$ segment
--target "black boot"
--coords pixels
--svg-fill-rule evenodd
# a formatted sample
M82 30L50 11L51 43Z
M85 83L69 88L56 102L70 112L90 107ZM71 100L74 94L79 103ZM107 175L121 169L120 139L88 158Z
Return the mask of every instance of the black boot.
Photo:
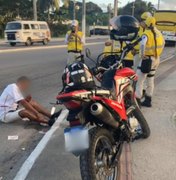
M48 124L50 127L54 124L56 120L60 115L62 111L62 108L61 110L53 114L48 122Z
M152 107L152 98L149 96L145 96L145 100L140 104L143 106L148 107Z

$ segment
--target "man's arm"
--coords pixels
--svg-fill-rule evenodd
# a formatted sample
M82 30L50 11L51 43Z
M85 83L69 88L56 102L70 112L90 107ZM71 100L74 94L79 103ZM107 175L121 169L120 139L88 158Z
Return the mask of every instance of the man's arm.
M70 39L74 34L72 33L68 34L68 32L65 37L65 43L68 44Z
M145 60L145 53L146 45L148 38L146 35L143 35L142 38L140 45L141 56L143 60L144 58Z

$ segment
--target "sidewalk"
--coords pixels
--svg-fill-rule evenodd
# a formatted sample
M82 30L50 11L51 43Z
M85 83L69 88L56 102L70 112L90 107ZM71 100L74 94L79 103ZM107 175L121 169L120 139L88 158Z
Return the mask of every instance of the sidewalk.
M110 37L108 36L102 36L98 35L94 35L90 37L87 37L85 38L89 40L94 39L106 39ZM59 41L63 41L66 39L63 37L60 38L60 37L56 38L51 38L51 42ZM0 39L0 44L2 44L6 43L5 40L6 39Z
M151 129L151 136L149 139L132 143L132 156L133 162L132 160L133 172L133 180L172 180L176 179L176 172L174 169L176 166L176 101L175 97L176 93L176 58L166 63L163 63L160 67L159 72L160 76L156 80L156 85L155 94L153 100L153 106L151 109L143 108L143 111L147 119Z
M176 89L176 59L171 60L171 61L161 64L160 68L158 72L161 76L157 78L156 83L155 95L153 99L153 108L149 109L147 108L143 108L143 111L148 121L151 128L151 137L146 140L142 140L132 143L132 159L133 180L174 180L176 176L176 171L172 170L176 165L176 140L176 103L175 99ZM65 152L64 148L64 144L63 129L59 129L54 135L49 143L43 152L40 156L30 172L26 180L81 180L80 176L79 165L79 160L72 155ZM163 73L167 72L167 74Z

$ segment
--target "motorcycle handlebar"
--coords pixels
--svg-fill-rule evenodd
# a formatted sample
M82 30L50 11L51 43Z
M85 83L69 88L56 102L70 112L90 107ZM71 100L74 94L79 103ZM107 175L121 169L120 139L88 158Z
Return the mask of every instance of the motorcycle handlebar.
M97 67L97 70L105 70L105 71L119 67L118 68L122 65L122 62L127 53L133 49L142 39L141 37L139 38L134 42L126 45L121 54L120 59L118 62L108 68L101 67ZM99 60L102 55L106 53L102 53L98 56L97 60ZM116 52L111 52L111 54L115 53Z

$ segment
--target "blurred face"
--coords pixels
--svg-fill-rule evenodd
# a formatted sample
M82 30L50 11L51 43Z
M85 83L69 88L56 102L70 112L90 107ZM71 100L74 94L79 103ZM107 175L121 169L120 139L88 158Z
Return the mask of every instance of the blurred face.
M145 20L142 20L140 23L140 24L142 28L146 28Z
M18 83L19 85L19 87L22 92L26 92L30 89L31 83L30 81L23 81Z
M71 29L73 33L77 31L78 29L78 27L76 26L71 26Z

